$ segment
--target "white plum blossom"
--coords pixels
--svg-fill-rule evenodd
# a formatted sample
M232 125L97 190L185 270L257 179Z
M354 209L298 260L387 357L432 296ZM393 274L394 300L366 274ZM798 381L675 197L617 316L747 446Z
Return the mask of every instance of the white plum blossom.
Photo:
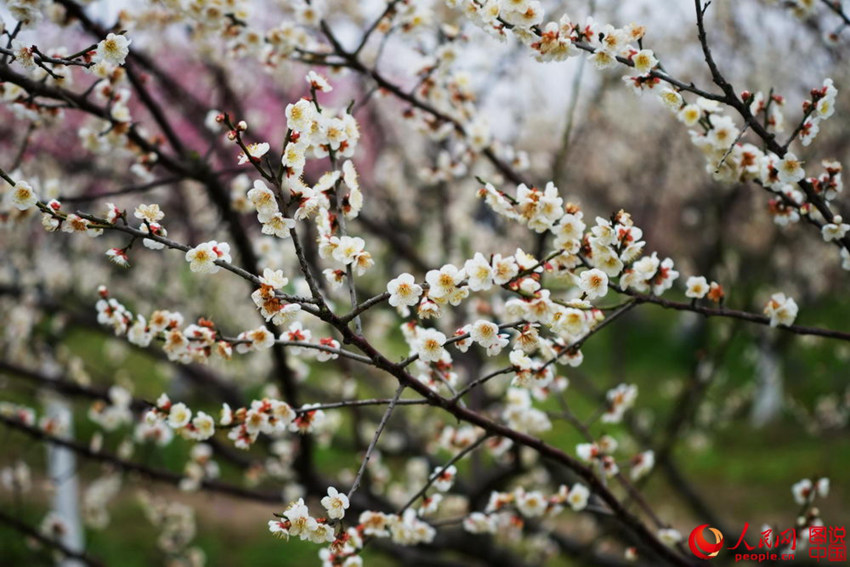
M229 244L215 241L210 241L201 244L187 251L185 257L187 262L189 262L191 271L201 273L213 274L219 271L221 267L214 263L218 260L230 263L232 259L229 253L230 249Z
M403 273L396 278L390 281L387 285L387 290L390 295L388 303L394 307L405 306L413 306L418 302L423 290L421 286L415 283L414 277L408 273Z
M805 505L815 496L813 491L814 485L810 479L806 478L799 481L792 486L792 493L795 503L799 505Z
M15 183L11 194L11 204L19 210L26 210L36 205L38 201L38 197L30 184L24 181L20 180Z
M447 264L438 270L430 270L426 275L426 281L429 285L428 296L433 299L437 300L446 298L456 290L456 286L462 282L465 278L465 274L463 270L459 270L453 265Z
M14 53L14 57L16 62L26 69L31 70L36 69L35 51L32 45L23 44L18 38L11 41L11 47Z
M632 466L630 474L631 481L637 480L651 471L655 463L655 458L654 451L650 450L637 454L632 460Z
M444 492L448 492L454 483L457 472L455 465L450 465L449 467L437 469L432 476L433 480L432 484L437 491Z
M600 269L595 268L583 271L579 279L579 286L584 293L587 299L594 299L604 297L608 291L608 275Z
M824 241L829 242L835 240L841 240L847 233L850 228L850 224L844 223L842 217L837 215L833 219L831 223L826 223L821 227L821 231Z
M253 143L246 146L247 152L241 152L238 157L238 164L241 165L250 161L257 162L270 150L270 144L263 142L259 143Z
M328 511L328 518L336 520L344 518L345 511L349 506L349 500L346 495L338 492L337 489L333 487L329 487L327 491L327 495L321 499L321 505Z
M463 526L465 531L476 534L489 533L495 533L497 529L497 525L493 520L493 516L479 512L474 512L465 518L464 517Z
M330 84L325 77L319 74L314 71L311 71L307 74L306 79L307 83L313 88L320 92L329 92L333 90L332 86Z
M473 258L466 260L463 270L466 274L468 278L468 285L471 291L485 291L491 288L493 284L493 270L488 260L480 252L476 252Z
M164 218L165 214L160 208L159 205L154 203L149 205L141 204L136 207L134 211L134 217L138 219L147 221L149 223L157 223ZM109 208L116 210L113 204L113 206Z
M503 285L509 282L517 276L519 272L519 267L514 257L510 256L502 258L501 254L494 255L492 260L493 270L493 280L496 285Z
M184 427L190 422L192 415L191 411L183 402L171 405L168 417L168 423L171 428L178 429Z
M132 41L128 39L123 35L118 35L110 32L105 39L98 43L93 60L97 63L104 62L114 66L118 66L123 65L125 60L129 53L129 46Z
M702 111L698 105L694 104L688 104L681 108L677 115L678 119L687 126L691 127L697 124L702 116Z
M663 543L669 546L674 546L682 541L682 536L680 532L674 529L670 528L666 528L658 530L657 535L658 539Z
M781 292L772 295L765 307L764 312L770 319L770 327L783 326L791 326L794 322L798 313L798 307L793 298L787 297Z
M570 488L567 497L567 502L574 511L580 511L586 508L590 493L589 489L585 485L576 483Z
M607 392L608 409L602 416L602 421L606 423L621 423L624 412L633 406L637 396L637 386L633 385L621 384L615 388Z
M547 500L541 492L537 491L533 491L527 492L522 489L518 489L515 498L517 508L523 516L530 518L539 517L544 514L548 506Z
M470 333L470 338L482 347L487 348L499 342L499 326L489 321L482 320L478 320L471 326Z
M419 357L423 362L436 362L440 360L445 352L443 346L446 341L446 336L440 331L433 329L424 329L419 331L418 335L414 343L414 350Z
M709 285L705 277L701 276L690 276L686 283L687 289L685 293L686 297L697 299L703 298L709 292Z
M781 183L795 183L802 180L805 176L805 172L802 166L803 162L798 159L794 154L789 152L784 157L776 166L778 173L778 178Z
M634 65L635 72L639 74L644 74L648 73L658 64L658 60L656 59L652 50L644 49L636 53L632 58Z
M283 515L290 521L289 535L302 537L302 539L306 539L317 527L318 523L316 519L310 516L309 511L302 498L300 498L285 510Z
M247 192L247 197L257 210L259 221L263 223L279 212L277 201L274 194L262 180L255 181L252 189Z

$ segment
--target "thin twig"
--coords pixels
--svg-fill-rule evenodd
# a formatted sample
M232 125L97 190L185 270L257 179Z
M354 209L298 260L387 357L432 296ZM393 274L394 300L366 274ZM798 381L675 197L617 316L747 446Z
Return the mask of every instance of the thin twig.
M347 495L349 501L359 486L369 461L382 433L388 422L406 386L402 383L398 388L393 398L387 408L375 432L372 440L367 450L357 474Z

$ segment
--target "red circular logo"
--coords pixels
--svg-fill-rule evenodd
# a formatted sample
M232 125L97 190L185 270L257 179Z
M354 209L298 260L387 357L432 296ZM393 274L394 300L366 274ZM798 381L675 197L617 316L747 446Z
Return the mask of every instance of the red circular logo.
M723 534L717 529L709 526L709 524L704 524L697 527L691 532L688 540L689 548L695 556L701 559L708 559L716 557L722 548L723 540ZM707 538L705 534L706 529L711 533L711 537ZM708 541L714 538L714 542Z

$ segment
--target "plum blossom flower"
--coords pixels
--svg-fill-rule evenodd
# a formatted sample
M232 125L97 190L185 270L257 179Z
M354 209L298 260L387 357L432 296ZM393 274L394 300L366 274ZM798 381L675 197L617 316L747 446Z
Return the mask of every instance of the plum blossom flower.
M145 220L149 223L157 223L164 218L165 214L160 208L159 205L154 203L149 205L143 204L138 205L134 211L134 217L141 220Z
M642 75L648 73L658 64L658 60L656 59L652 50L644 49L635 54L632 58L632 62L634 63L634 68L636 72Z
M478 320L471 326L470 335L473 341L486 348L498 341L499 337L499 327L494 323L484 320Z
M279 212L277 201L274 194L262 180L256 180L253 185L252 189L248 191L247 196L248 200L253 204L257 211L260 222L265 223L274 215Z
M665 88L660 91L658 95L663 104L669 108L672 112L678 112L683 103L683 98L677 91L670 88Z
M363 238L357 237L353 237L345 235L339 238L338 244L333 250L332 255L334 260L344 265L355 263L358 257L365 253L365 242Z
M330 486L327 491L327 495L321 499L321 505L327 510L329 519L342 519L345 514L345 510L349 508L349 500L347 495L338 492L336 488Z
M284 239L291 237L291 230L295 228L296 224L295 220L290 218L284 217L282 213L277 212L263 222L262 233Z
M414 277L408 273L403 273L396 278L390 281L387 285L387 291L390 293L389 304L394 307L405 306L413 306L418 302L422 292L422 287L415 283Z
M509 344L509 339L505 336L499 334L499 327L494 323L483 320L478 320L470 327L470 338L475 342L486 349L488 356L495 356L505 347Z
M765 307L764 312L770 319L770 325L771 327L792 325L798 313L798 307L793 298L787 297L782 292L773 294Z
M484 291L490 289L493 283L493 270L486 258L480 252L476 252L473 258L466 260L463 270L468 275L468 285L470 290L475 291Z
M496 521L493 521L493 516L479 512L473 512L463 520L463 528L468 532L477 534L486 533L495 533L497 529Z
M38 201L38 197L30 184L19 179L15 184L11 194L11 203L19 210L26 210L34 206Z
M123 64L129 52L129 46L132 41L128 39L123 35L117 35L111 32L105 39L98 43L93 59L96 63L105 62L111 65L118 66Z
M544 514L548 506L548 502L541 492L537 491L527 492L519 488L516 495L515 501L517 508L522 515L528 518L538 517Z
M686 283L687 289L685 295L690 298L699 299L703 298L709 292L709 285L705 277L701 276L690 276Z
M453 465L445 468L440 468L432 475L434 488L440 492L446 492L450 490L453 484L457 473L457 468Z
M419 356L420 360L427 362L437 362L442 358L444 351L443 345L446 343L446 336L441 332L435 329L422 329L419 333L414 343L414 350Z
M637 396L638 391L636 385L621 384L607 392L608 409L602 416L602 421L606 423L619 423L622 419L624 412L633 406Z
M687 126L693 126L697 124L702 116L702 111L698 105L694 104L690 104L681 108L677 116L679 120Z
M199 441L203 441L213 436L215 432L215 423L213 418L202 411L199 411L194 419L192 419L193 432L191 434L191 438Z
M592 299L604 297L608 291L608 275L600 269L594 268L582 272L579 282L579 286L588 299Z
M309 515L309 510L301 497L296 502L290 505L284 512L284 516L290 521L289 534L293 536L300 536L304 539L309 536L310 532L314 531L318 525L317 520Z
M170 406L168 418L168 423L171 428L178 429L184 427L190 422L192 415L191 410L182 402Z
M655 463L654 451L650 450L637 454L632 460L632 466L630 476L633 481L645 476L650 471L651 471Z
M821 498L825 498L829 495L830 485L830 480L826 477L821 477L816 483L816 487L818 494Z
M282 538L288 538L289 533L286 522L278 520L270 520L268 523L269 530L275 537Z
M805 177L805 172L802 166L803 162L798 159L794 154L789 152L785 156L776 166L778 173L778 178L781 183L795 183L801 180Z
M32 45L27 45L16 39L11 41L11 46L14 53L15 61L25 68L31 70L36 68L35 51Z
M302 99L295 103L286 106L285 113L288 129L299 132L307 132L310 128L311 123L315 121L318 115L314 105L308 100Z
M518 275L519 271L519 267L514 257L510 256L504 258L499 254L494 255L492 260L493 270L493 279L495 284L500 285L506 284Z
M658 530L657 535L659 540L663 543L671 547L677 544L682 541L682 537L681 533L677 530L670 528L666 528Z
M310 71L305 78L308 84L313 88L320 92L331 92L333 89L327 79L314 71Z
M836 215L833 219L831 223L824 224L821 229L823 239L827 242L834 240L839 240L843 238L850 229L850 225L843 223L843 220L841 216Z
M589 489L585 485L576 483L571 487L567 496L567 501L574 511L580 511L586 508L590 493Z
M438 270L430 270L426 275L426 282L430 285L428 294L431 298L436 300L445 298L454 292L458 284L462 282L465 277L463 270L459 270L454 265L446 264Z
M260 143L253 143L246 146L247 156L245 152L241 152L238 157L238 164L241 165L251 161L257 163L269 150L271 146L267 143L264 142Z
M124 249L116 248L112 248L106 251L106 255L110 261L122 267L130 267L129 259Z
M187 251L185 257L187 262L189 262L191 271L201 273L214 274L220 270L220 266L216 265L215 261L219 260L230 263L232 259L229 253L230 249L229 244L215 241L210 241L201 244Z
M813 482L807 478L795 483L792 487L792 492L795 502L799 505L805 505L813 496Z

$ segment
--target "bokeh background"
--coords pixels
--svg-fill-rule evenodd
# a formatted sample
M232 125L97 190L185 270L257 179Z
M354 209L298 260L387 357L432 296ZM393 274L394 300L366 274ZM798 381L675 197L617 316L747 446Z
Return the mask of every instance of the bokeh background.
M708 521L735 539L747 521L754 532L764 524L791 528L798 512L790 487L801 478L831 478L831 496L818 506L827 525L846 525L850 519L850 434L850 345L644 306L602 331L584 346L584 365L568 371L576 414L592 415L605 391L623 381L639 385L639 403L624 424L609 427L627 447L655 446L658 466L641 488L658 513L684 534ZM685 129L650 93L639 97L623 85L621 69L597 71L577 58L561 63L538 63L515 41L500 42L467 25L441 2L422 2L439 18L463 28L467 41L453 43L454 65L497 140L529 155L528 178L554 181L566 199L580 204L590 219L626 209L643 232L649 248L674 259L682 275L704 275L723 284L730 306L758 313L771 293L781 290L798 300L800 324L847 330L850 308L838 253L805 225L778 228L767 211L768 194L756 185L715 182ZM179 254L138 254L130 271L107 264L100 241L46 234L33 222L28 229L7 225L0 235L0 400L52 404L9 368L33 364L101 388L120 383L148 401L164 392L212 406L218 379L251 395L265 393L271 361L260 353L203 369L169 363L158 349L137 350L95 323L96 286L104 283L134 310L175 309L236 329L257 325L246 287L226 278L195 280ZM403 270L422 276L425 268L483 253L535 247L529 231L498 222L475 197L478 175L499 184L500 176L480 160L464 164L454 178L433 173L442 160L458 158L445 143L421 137L401 116L404 106L352 74L330 74L336 86L331 99L338 107L353 99L363 135L357 156L367 205L356 226L381 262L359 283L372 292ZM785 2L742 1L713 3L708 13L711 45L723 71L737 89L783 95L790 132L807 92L831 76L839 90L835 118L824 124L814 144L797 152L812 167L824 158L850 164L850 71L847 32L834 44L824 39L841 21L824 8L801 20ZM229 109L248 120L257 139L277 140L284 125L283 106L307 94L304 64L290 63L271 73L250 58L222 59L220 46L200 38L193 47L179 25L160 31L155 3L143 9L133 2L100 2L88 12L108 26L122 9L148 18L129 18L133 47L146 53L198 99L182 107L161 91L168 115L200 154L215 136L196 126L209 109ZM58 192L68 198L91 196L138 182L119 155L80 150L77 131L86 120L68 111L65 121L33 126L26 115L0 110L0 162L5 168L20 154L20 171L59 183ZM156 487L155 498L191 505L197 529L192 542L204 551L207 565L315 565L316 546L272 539L265 527L278 507ZM648 27L645 40L671 75L711 88L697 40L691 1L544 2L547 12L623 25L635 21ZM150 518L137 500L143 481L127 482L109 507L110 527L86 530L87 549L110 565L134 566L164 564L164 554L152 543L162 534L161 518ZM195 242L222 222L206 193L183 181L113 201L122 208L149 201L162 204L171 237ZM24 459L31 466L33 488L22 495L3 489L0 506L37 526L61 480L47 475L45 447L3 430L0 469ZM432 22L416 35L391 38L379 58L384 74L409 87L416 83L416 72L442 44L438 26ZM351 437L317 449L319 469L330 475L357 469L357 425L340 416ZM381 8L381 2L333 2L329 23L351 42ZM0 525L0 562L4 565L52 565L49 552L35 550L15 532ZM149 465L180 471L191 445L180 438L163 450L141 447L135 453ZM345 368L327 391L317 363L295 363L308 393L333 397L353 377ZM72 52L90 41L79 32L46 25L24 36L40 46L67 45ZM258 238L260 263L278 268L295 263L290 251ZM255 3L251 18L275 22L292 16L290 2ZM386 330L386 345L403 356L405 347L393 317L373 317L369 328ZM72 403L74 436L87 441L99 429L87 418L88 404ZM583 439L563 421L543 437L568 451ZM576 538L592 537L591 520L575 515L562 521ZM286 487L222 464L222 478ZM710 511L670 493L678 482L710 504ZM104 473L99 465L81 462L78 474L83 486ZM360 383L359 396L388 394L392 383ZM116 450L129 428L104 434L104 446ZM369 550L367 565L396 565L396 560ZM403 474L404 458L388 456L384 465L395 474ZM236 195L246 182L236 169L226 180ZM545 565L583 565L582 560L555 555ZM214 160L225 168L227 154L215 152ZM103 207L101 200L80 207Z

